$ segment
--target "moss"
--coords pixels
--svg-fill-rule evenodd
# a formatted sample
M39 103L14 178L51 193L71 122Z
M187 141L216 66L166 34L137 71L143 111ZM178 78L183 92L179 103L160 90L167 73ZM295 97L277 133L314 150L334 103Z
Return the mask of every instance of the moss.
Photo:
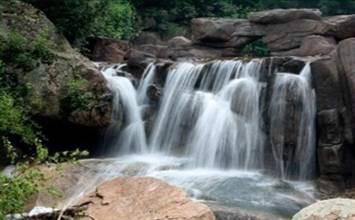
M62 104L65 108L64 107L66 114L71 113L75 111L86 111L90 109L90 104L94 102L95 100L95 96L93 92L89 91L87 91L88 85L88 81L84 79L81 78L75 79L69 81L66 86L65 88L66 92L66 97L62 100Z

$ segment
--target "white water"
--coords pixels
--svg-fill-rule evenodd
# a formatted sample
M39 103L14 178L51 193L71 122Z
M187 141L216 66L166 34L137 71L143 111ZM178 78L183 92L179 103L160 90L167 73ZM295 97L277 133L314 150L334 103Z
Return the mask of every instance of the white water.
M272 142L272 151L277 164L275 168L281 178L268 176L263 173L265 166L265 141L266 137L263 125L261 104L262 90L266 84L260 80L261 60L254 60L247 63L239 61L217 61L211 64L189 63L179 63L169 71L154 126L147 145L142 117L142 108L150 104L147 94L149 86L154 83L156 67L153 63L147 68L136 92L131 82L126 78L117 76L114 69L108 68L103 72L114 94L114 111L113 118L117 118L124 107L125 121L122 130L110 129L111 135L117 138L110 145L116 150L114 155L121 155L112 163L104 165L98 175L105 179L111 176L129 175L150 176L162 179L185 189L192 196L198 199L216 202L224 205L264 211L290 216L304 206L314 201L312 194L312 184L305 182L293 182L287 179L292 176L295 180L303 180L310 176L314 158L314 94L310 85L310 70L308 64L300 75L283 73L278 73L274 84L269 113L271 117L269 133L273 137L282 136L288 122L288 110L285 103L290 89L294 92L300 114L297 134L297 143L292 166L283 158L286 146L283 141Z
M123 108L125 122L124 127L120 132L115 126L108 130L111 133L117 133L113 135L114 139L111 146L115 148L119 147L118 154L138 153L142 153L147 152L147 148L146 137L144 127L144 123L141 117L139 106L137 100L137 95L136 91L131 82L128 78L117 76L115 70L111 68L102 71L105 77L109 84L110 89L113 91L113 119L119 118L118 113L119 115Z
M315 94L311 86L311 82L310 78L311 74L310 65L306 64L300 75L285 73L277 73L276 77L271 101L270 116L271 119L270 132L273 154L276 161L276 168L282 178L286 179L292 177L300 180L312 178L315 172L315 120ZM287 138L292 135L296 135L296 143L288 143ZM292 131L287 133L285 131Z

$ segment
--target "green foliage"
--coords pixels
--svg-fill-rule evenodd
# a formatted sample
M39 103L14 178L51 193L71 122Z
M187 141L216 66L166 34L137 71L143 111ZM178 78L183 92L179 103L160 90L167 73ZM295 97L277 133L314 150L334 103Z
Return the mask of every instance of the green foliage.
M77 162L79 158L87 157L89 153L86 151L82 151L78 149L74 151L67 151L59 153L56 153L52 156L49 155L48 151L39 140L36 140L36 153L31 157L27 157L25 161L17 164L16 169L16 175L12 177L7 177L0 174L0 219L4 219L7 214L22 213L25 205L34 193L36 193L41 185L46 179L43 173L39 170L31 166L34 165L51 162L52 163ZM7 156L11 157L11 160L15 161L18 160L16 152L9 141L8 143L9 151ZM47 187L47 192L56 197L60 197L60 192L54 187Z
M134 35L135 31L134 23L135 17L135 10L127 0L69 0L53 1L31 0L23 0L34 5L44 11L49 18L57 27L69 40L69 41L75 45L80 46L84 43L86 38L89 37L103 35L107 37L112 37L128 39Z
M243 54L248 56L259 57L265 57L270 55L270 52L265 43L261 40L257 40L257 41L251 43L244 47L242 51Z
M23 36L19 33L15 32L10 33L7 37L0 42L0 60L1 60L8 65L12 65L16 67L25 69L26 70L30 70L37 66L37 62L42 62L46 63L51 61L53 57L50 51L51 44L48 39L48 35L47 31L44 31L36 37L33 42Z
M15 103L15 99L2 90L0 90L0 136L8 139L6 140L2 140L6 143L13 141L19 143L28 144L30 145L34 143L36 138L36 134L31 123L27 117L24 109L19 105Z
M111 2L109 7L107 9L105 16L101 16L97 19L96 26L97 31L95 33L99 35L121 39L129 39L135 36L136 31L135 29L136 13L134 8L128 1L124 0L116 0Z
M24 174L13 177L7 177L0 174L0 219L5 219L6 214L15 213L19 213L23 212L23 208L27 201L33 194L37 192L37 186L36 182L42 175L37 171L33 170Z
M85 89L88 85L86 84L88 84L87 80L83 79L79 78L81 79L76 79L69 81L66 87L67 94L63 101L63 102L66 107L66 112L72 112L76 110L87 110L89 106L89 105L95 98L95 97L93 93L89 91L85 91Z

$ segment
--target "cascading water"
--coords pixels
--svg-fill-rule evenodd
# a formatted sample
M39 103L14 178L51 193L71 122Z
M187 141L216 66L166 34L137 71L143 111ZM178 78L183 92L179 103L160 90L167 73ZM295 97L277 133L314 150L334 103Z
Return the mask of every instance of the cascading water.
M277 73L273 90L273 93L270 105L270 132L272 149L276 165L277 172L279 172L282 178L294 178L303 180L314 176L315 160L315 122L314 122L316 110L315 109L315 95L311 85L311 72L310 65L306 64L299 76L298 75L287 73Z
M202 92L201 105L203 109L191 134L190 139L187 145L194 165L198 167L214 167L234 169L240 169L261 168L262 163L260 163L263 155L263 149L261 145L262 132L259 128L260 116L259 104L260 94L260 84L258 80L260 65L260 61L253 61L243 65L241 62L235 62L233 68L229 68L227 72L227 79L232 78L229 70L234 70L235 76L231 81L223 79L223 83L218 83L213 86L212 92ZM221 62L222 68L218 68L217 77L226 70ZM202 88L207 89L206 84L202 83Z
M151 83L152 85L155 76L156 68L155 64L154 63L150 63L144 72L143 74L143 78L142 78L137 90L137 100L139 104L140 105L144 105L148 103L149 103L149 99L147 95L148 88Z
M122 131L119 131L115 125L109 129L110 136L113 137L111 145L116 148L119 147L119 154L138 153L142 153L147 152L147 148L146 137L144 127L144 123L141 117L139 106L137 100L137 95L136 91L134 87L129 79L125 77L117 76L116 70L113 68L109 68L105 70L104 69L103 74L108 82L110 88L113 92L113 118L116 119L123 105L124 110L125 125Z
M253 60L249 62L232 61L217 61L207 64L183 62L170 67L163 90L154 125L147 145L142 117L143 109L151 104L147 93L149 86L155 83L157 65L151 64L147 67L136 92L131 82L126 78L117 76L115 69L109 68L103 72L114 94L114 119L123 106L125 117L123 129L110 131L117 139L112 143L113 147L119 147L115 155L127 154L119 158L104 173L120 175L127 170L137 170L136 175L150 176L162 179L184 188L194 197L229 206L242 207L248 209L260 210L285 216L289 216L314 200L308 190L313 188L304 182L293 182L289 179L303 180L310 176L314 160L314 128L315 100L310 81L310 68L308 63L300 74L277 73L273 85L268 87L261 69L263 60ZM270 140L275 163L275 169L281 178L266 175L262 172L267 168L265 158L268 140ZM273 87L271 101L264 106L265 88ZM267 106L269 110L270 127L264 125ZM289 130L294 132L295 141L288 141Z

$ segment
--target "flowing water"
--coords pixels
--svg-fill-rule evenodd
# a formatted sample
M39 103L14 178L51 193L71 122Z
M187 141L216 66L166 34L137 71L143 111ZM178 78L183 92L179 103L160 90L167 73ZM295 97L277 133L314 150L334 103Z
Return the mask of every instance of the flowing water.
M287 73L277 73L272 95L270 112L271 118L271 123L270 132L272 148L274 157L277 162L276 168L282 178L289 178L293 176L301 180L311 178L315 172L315 112L315 95L310 84L310 78L311 74L310 65L307 64L299 75ZM287 139L290 137L295 136L296 143Z
M178 63L171 67L168 73L152 130L148 138L146 136L142 111L151 103L147 94L148 89L156 80L156 64L149 64L136 90L130 80L126 77L118 76L117 72L122 66L106 68L102 71L114 94L113 107L113 119L118 118L124 109L124 124L113 124L109 130L105 142L112 150L109 157L115 157L113 161L100 166L98 174L103 179L123 175L152 176L183 188L194 198L227 206L263 211L289 217L314 200L312 183L304 180L311 179L315 165L314 121L315 115L315 96L311 84L309 63L306 65L300 74L282 73L274 73L274 80L268 81L262 80L262 60L253 60L249 62L235 61L217 61L205 64L184 62ZM270 101L266 103L271 126L265 126L265 89L268 83L273 83ZM274 160L273 176L267 174L268 160ZM272 153L271 159L266 157L268 148ZM290 132L294 137L288 137Z

